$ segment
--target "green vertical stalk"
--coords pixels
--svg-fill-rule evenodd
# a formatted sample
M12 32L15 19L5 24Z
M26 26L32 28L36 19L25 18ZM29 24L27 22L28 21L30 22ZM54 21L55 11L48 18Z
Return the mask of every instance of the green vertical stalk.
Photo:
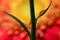
M36 24L35 17L34 6L34 1L32 0L30 0L30 10L31 14L30 12L31 16L31 20L32 24L30 25L32 25L31 29L31 33L32 33L30 37L30 40L35 40L36 35L35 37L36 33L35 30L36 32Z
M32 24L31 29L31 34L23 22L18 19L18 18L4 11L5 13L6 14L10 16L16 20L25 30L29 36L30 38L30 40L35 40L36 36L36 23L39 17L43 16L42 15L46 13L46 12L50 7L52 2L51 0L50 4L44 12L35 19L35 15L34 6L34 1L32 0L30 0L30 10L31 14L30 12L31 18L31 24L32 22L31 26Z

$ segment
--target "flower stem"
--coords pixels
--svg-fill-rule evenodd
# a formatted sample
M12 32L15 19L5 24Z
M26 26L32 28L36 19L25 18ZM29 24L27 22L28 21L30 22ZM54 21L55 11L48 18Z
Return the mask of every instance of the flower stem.
M31 34L32 32L30 39L31 40L35 40L36 35L35 37L36 33L35 30L36 32L36 22L35 17L34 6L34 1L32 0L30 0L30 10L31 14L30 12L31 16L31 24L32 22L31 26L32 24L31 30Z
M11 14L8 13L4 11L6 15L7 14L9 16L10 16L16 20L24 29L27 33L30 38L30 34L31 35L29 31L23 22L16 17Z
M48 6L44 11L44 12L39 15L36 19L36 21L47 12L50 7L52 3L52 0L51 0L49 5Z

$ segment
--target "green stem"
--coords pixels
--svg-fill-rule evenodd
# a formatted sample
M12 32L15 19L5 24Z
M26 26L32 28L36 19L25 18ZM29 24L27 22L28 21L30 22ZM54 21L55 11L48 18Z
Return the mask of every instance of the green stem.
M36 23L35 18L34 7L34 1L32 0L30 0L30 8L31 16L31 20L32 24L30 25L32 25L31 30L31 34L32 32L30 39L31 40L35 40L36 35L35 37L36 33L35 30L36 32Z
M37 17L37 19L35 19L35 15L34 8L34 1L32 0L30 0L30 6L31 18L31 24L32 22L31 27L32 25L31 30L31 35L29 31L24 24L24 23L14 16L6 12L4 13L10 16L15 19L18 23L22 25L22 26L25 30L29 36L30 38L30 40L35 40L36 36L36 22L38 18L42 16L49 8L51 4L50 2L50 4L46 10L40 15Z
M30 38L30 34L31 35L29 31L23 22L16 17L11 14L8 13L4 11L5 13L6 14L12 17L13 18L22 26L29 36Z
M36 21L43 15L47 12L50 7L52 3L52 0L51 0L49 5L44 11L44 12L39 15L36 19Z

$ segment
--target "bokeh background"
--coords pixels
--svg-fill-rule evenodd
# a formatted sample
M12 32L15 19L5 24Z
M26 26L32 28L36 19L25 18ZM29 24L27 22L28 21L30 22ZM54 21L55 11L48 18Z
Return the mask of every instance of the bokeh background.
M21 20L27 27L29 30L30 31L31 31L31 27L30 23L31 25L30 20L30 9L29 0L0 0L0 27L5 30L8 34L9 35L14 35L12 38L12 40L17 40L21 39L19 40L25 40L23 39L28 40L29 40L28 35L27 37L26 35L28 34L25 33L25 31L19 23L9 16L5 14L4 15L4 11L5 11L15 16ZM48 11L47 10L46 14L39 18L36 24L36 36L37 38L35 39L40 40L44 40L42 39L47 40L60 40L60 0L52 0L52 4ZM36 19L37 17L40 13L41 11L46 9L48 6L50 2L50 0L34 0L35 14ZM19 39L21 38L20 37L15 39L15 35L19 35L18 34L23 38ZM26 34L25 36L24 34L25 34ZM0 37L1 38L1 35ZM2 38L3 38L3 37L2 36ZM2 40L3 39L1 39L1 40ZM28 38L28 39L27 39L27 38Z

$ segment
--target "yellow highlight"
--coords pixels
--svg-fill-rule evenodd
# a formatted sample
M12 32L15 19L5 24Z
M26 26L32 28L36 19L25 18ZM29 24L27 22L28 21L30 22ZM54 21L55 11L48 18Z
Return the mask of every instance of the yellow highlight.
M15 2L11 3L12 13L12 14L18 18L25 23L28 23L30 20L30 9L29 0L19 0L21 1L17 0L19 1L15 0ZM35 16L37 17L38 16L40 11L46 9L49 3L49 1L47 0L34 0L35 12Z

